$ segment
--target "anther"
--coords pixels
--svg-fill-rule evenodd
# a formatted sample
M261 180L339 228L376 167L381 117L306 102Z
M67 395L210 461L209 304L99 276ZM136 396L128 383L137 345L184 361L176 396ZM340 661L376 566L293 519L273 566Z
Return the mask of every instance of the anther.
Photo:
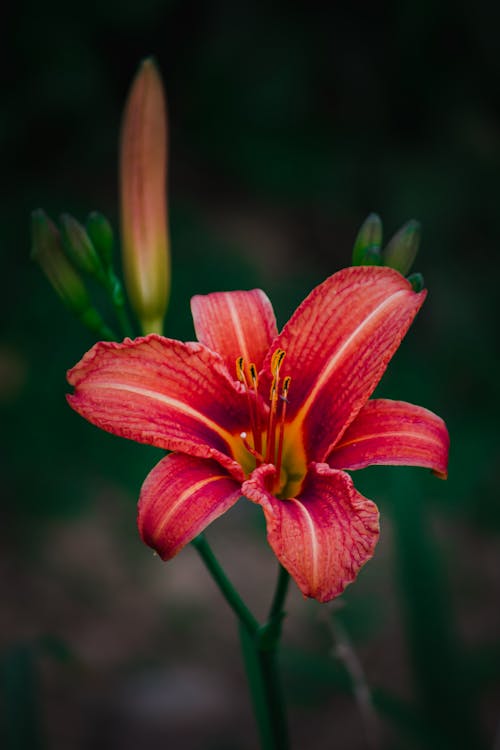
M284 350L277 348L273 354L271 360L270 370L272 375L275 376L278 374L281 365L286 354Z
M258 380L257 369L255 363L250 363L249 366L250 379L251 379L254 389L257 389L258 385Z
M241 382L245 383L246 381L244 370L244 358L240 355L236 360L236 371L237 377Z
M286 376L283 380L282 391L281 396L282 400L287 401L287 397L290 385L291 380L291 376Z

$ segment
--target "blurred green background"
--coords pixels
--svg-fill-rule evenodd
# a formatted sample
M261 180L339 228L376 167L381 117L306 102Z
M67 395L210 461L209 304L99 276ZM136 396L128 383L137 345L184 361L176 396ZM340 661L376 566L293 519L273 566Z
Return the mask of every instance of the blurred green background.
M500 57L498 53L499 4L483 1L468 4L415 2L379 3L134 1L76 4L24 1L3 11L2 57L0 249L3 269L0 368L2 447L0 671L1 747L10 749L131 749L158 744L195 750L249 750L257 746L233 620L192 548L165 566L140 543L135 527L135 505L141 483L161 452L100 433L65 405L65 372L94 341L65 310L29 257L29 214L40 206L54 217L68 211L81 220L94 208L117 220L117 151L120 117L128 86L141 58L154 53L164 77L170 109L170 195L173 289L166 330L171 337L193 339L188 300L193 293L262 286L273 300L280 325L316 282L348 263L356 231L370 210L382 215L387 237L412 217L423 222L423 242L414 270L423 272L430 296L378 389L379 394L425 405L447 419L452 441L449 481L440 482L423 470L378 467L355 474L356 486L382 507L382 537L375 557L339 602L327 606L303 600L295 588L290 593L282 660L294 749L499 748L500 690L500 505L498 495L498 228L500 221ZM265 543L260 510L243 501L208 531L208 538L252 607L262 617L272 592L276 565Z

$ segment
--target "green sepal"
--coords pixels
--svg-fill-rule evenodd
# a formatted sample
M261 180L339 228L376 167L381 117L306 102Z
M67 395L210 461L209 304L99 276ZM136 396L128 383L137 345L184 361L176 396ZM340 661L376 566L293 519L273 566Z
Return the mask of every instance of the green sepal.
M115 306L123 307L125 303L125 297L123 287L121 282L118 278L114 273L115 272L110 271L108 275L108 287L110 298L112 302Z
M101 283L104 283L106 276L102 262L84 226L78 222L75 218L68 214L63 214L60 218L61 235L63 246L67 256L77 269L94 277Z
M413 264L419 248L421 235L421 223L415 220L410 220L400 228L391 239L382 253L383 264L398 271L403 275L407 275Z
M380 258L379 258L383 232L381 218L375 213L371 213L363 223L358 233L354 244L352 256L352 263L354 266L365 265L380 265Z
M415 292L420 292L425 288L425 284L423 275L419 272L415 272L408 276L407 279L411 285Z
M116 335L105 323L97 311L93 306L84 283L78 272L70 262L64 250L61 235L56 226L42 210L38 209L31 214L31 235L32 239L31 258L37 262L48 279L52 287L65 305L78 319L82 323L100 338L111 341L116 339Z
M98 211L94 211L89 214L86 223L86 231L98 254L105 268L108 269L112 266L114 251L114 234L111 224L105 216Z
M378 266L382 265L382 261L380 253L380 248L374 245L373 245L366 248L364 252L363 262L359 265L370 266Z
M43 210L39 209L32 212L31 217L31 236L32 240L31 259L38 263L55 291L62 301L75 315L79 316L92 306L84 283L77 271L70 262L64 252L60 233L55 225Z

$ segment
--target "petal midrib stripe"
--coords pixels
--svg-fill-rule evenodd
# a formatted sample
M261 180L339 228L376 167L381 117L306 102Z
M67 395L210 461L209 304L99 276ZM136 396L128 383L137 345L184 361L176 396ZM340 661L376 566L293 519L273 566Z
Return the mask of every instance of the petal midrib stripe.
M240 317L232 299L227 296L227 301L236 336L240 349L241 354L247 363L249 362L249 356L245 338L241 324Z
M94 384L93 387L123 391L140 395L170 406L187 415L201 422L220 436L230 445L233 439L233 435L208 417L187 404L179 400L153 390L148 389L135 386L126 385L110 381L102 381L98 384Z
M313 387L303 404L300 408L294 421L300 421L304 420L308 412L318 393L328 380L344 353L361 334L365 328L389 306L393 303L396 298L402 295L407 295L408 291L404 289L396 292L386 299L380 304L366 317L362 321L349 336L340 347L331 359L330 358L316 379Z
M295 498L291 498L285 502L293 502L294 504L299 510L305 520L309 533L312 562L311 579L313 586L313 591L316 590L318 582L318 566L319 546L316 534L314 523L309 512L302 502Z
M167 524L178 509L188 498L193 496L198 492L213 482L227 479L228 477L224 475L216 475L205 478L188 487L185 491L181 493L173 505L170 506L155 530L153 536L153 540L157 542Z
M408 431L387 431L387 432L371 434L366 434L348 441L337 444L334 448L334 451L336 451L349 446L370 440L388 437L396 437L401 438L408 437L410 438L433 443L439 446L442 444L440 440L434 436L427 435Z

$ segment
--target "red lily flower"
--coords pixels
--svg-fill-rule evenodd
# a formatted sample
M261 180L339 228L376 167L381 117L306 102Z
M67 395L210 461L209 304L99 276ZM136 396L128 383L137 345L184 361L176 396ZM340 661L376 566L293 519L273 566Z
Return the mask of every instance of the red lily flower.
M98 342L67 375L76 392L67 398L72 407L89 421L112 433L173 451L153 468L142 487L137 518L141 537L166 561L244 495L264 509L269 544L304 594L326 602L341 593L372 554L380 532L377 506L357 492L347 471L373 464L403 464L427 467L442 477L446 476L449 439L444 421L430 411L416 405L383 399L368 400L424 300L426 292L415 293L402 275L389 268L355 267L339 271L313 290L278 335L272 305L261 290L208 294L191 300L198 343L183 343L154 334L121 343Z

